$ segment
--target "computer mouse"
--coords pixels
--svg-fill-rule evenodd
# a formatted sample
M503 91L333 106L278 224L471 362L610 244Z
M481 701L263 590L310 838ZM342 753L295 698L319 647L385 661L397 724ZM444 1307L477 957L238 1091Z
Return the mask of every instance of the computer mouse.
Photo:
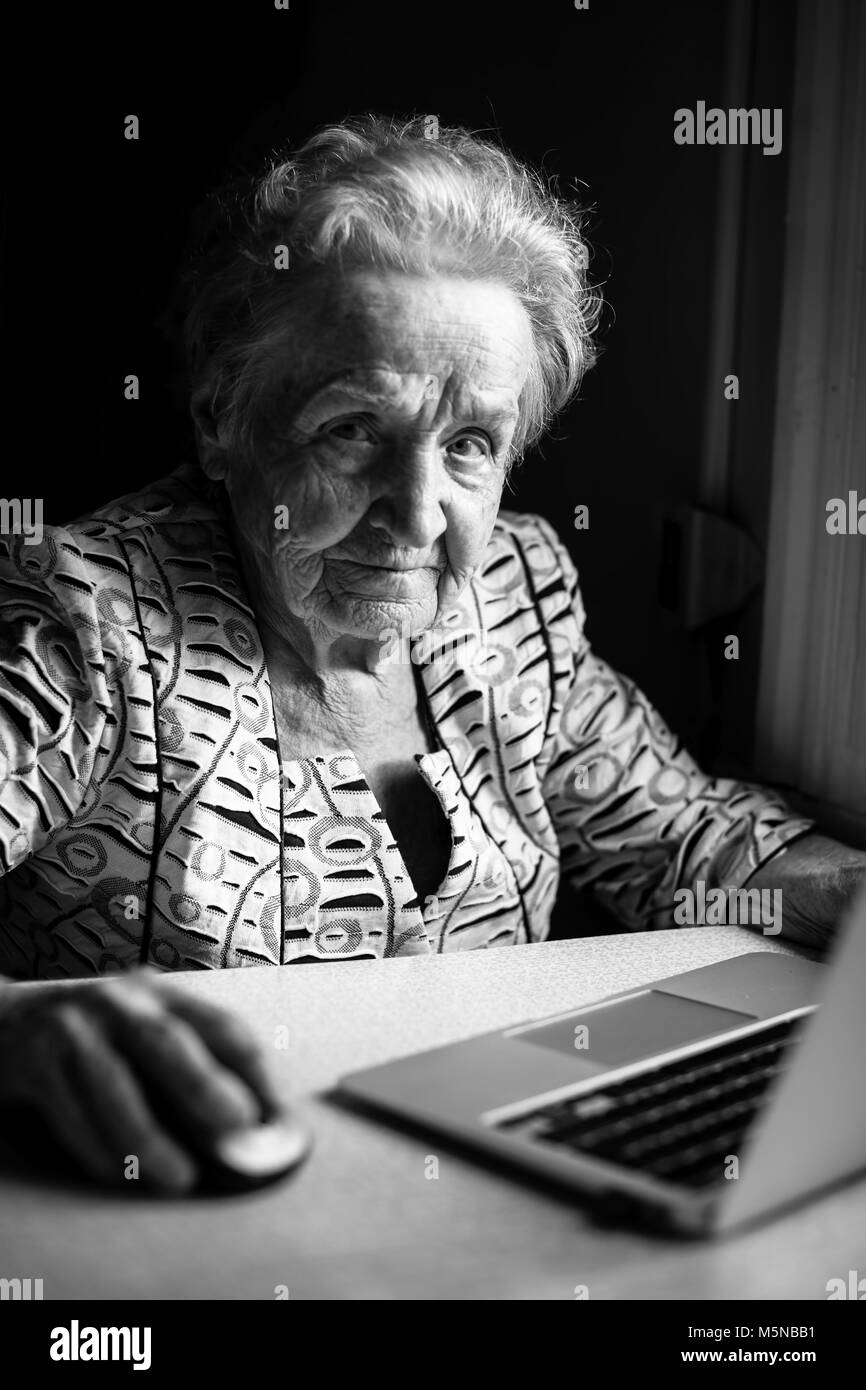
M246 1127L230 1130L196 1143L194 1153L200 1176L198 1186L201 1191L239 1192L256 1189L285 1177L305 1160L312 1147L311 1130L294 1116L277 1116Z

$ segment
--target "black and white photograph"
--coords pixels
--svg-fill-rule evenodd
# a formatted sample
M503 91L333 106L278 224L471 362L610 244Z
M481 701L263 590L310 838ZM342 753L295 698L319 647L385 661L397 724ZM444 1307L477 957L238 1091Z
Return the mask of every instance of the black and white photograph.
M1 293L5 390L0 527L0 1314L23 1367L112 1361L167 1377L189 1332L169 1304L313 1301L563 1301L589 1303L578 1334L636 1371L706 1361L834 1363L849 1321L805 1304L866 1300L866 60L864 0L544 0L536 5L269 0L157 4L8 21ZM233 1312L236 1334L284 1347L287 1317ZM201 1345L218 1371L220 1314L203 1311ZM630 1304L610 1320L592 1304Z

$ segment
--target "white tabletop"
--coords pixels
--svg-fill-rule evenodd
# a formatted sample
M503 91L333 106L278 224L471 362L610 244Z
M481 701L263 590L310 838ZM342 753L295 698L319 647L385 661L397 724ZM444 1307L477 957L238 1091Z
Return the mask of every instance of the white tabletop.
M323 1094L349 1070L569 1007L748 951L787 948L737 927L701 927L506 948L440 957L167 975L163 987L188 990L242 1013L258 1031L280 1092L301 1099L316 1136L315 1152L299 1172L279 1185L246 1196L164 1200L59 1186L0 1173L0 1276L43 1278L45 1299L274 1299L277 1286L287 1285L291 1299L574 1299L576 1285L587 1285L590 1299L826 1299L826 1282L863 1266L866 1182L858 1182L769 1223L721 1242L695 1244L594 1227L586 1211L569 1199L458 1155L438 1138L419 1138L336 1106ZM439 1158L438 1179L425 1177L427 1155ZM275 1046L281 1024L289 1028L289 1050Z

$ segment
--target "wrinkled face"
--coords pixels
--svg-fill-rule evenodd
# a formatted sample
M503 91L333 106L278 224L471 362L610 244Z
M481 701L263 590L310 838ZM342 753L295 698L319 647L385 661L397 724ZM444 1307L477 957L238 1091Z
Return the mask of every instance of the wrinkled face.
M518 400L532 357L530 320L518 299L505 286L481 281L357 272L318 288L300 326L290 325L269 356L252 460L233 464L227 478L239 539L253 559L273 617L299 619L318 641L344 635L374 640L393 625L414 634L426 628L452 604L481 561L495 521L518 414Z

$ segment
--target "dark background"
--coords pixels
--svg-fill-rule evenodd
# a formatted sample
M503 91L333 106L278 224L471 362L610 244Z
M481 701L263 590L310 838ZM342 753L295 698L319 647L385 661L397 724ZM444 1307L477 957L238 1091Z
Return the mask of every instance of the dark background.
M420 113L491 132L590 206L591 272L608 298L600 360L552 437L524 463L504 504L547 515L568 543L581 571L590 638L603 656L637 680L699 758L720 770L749 771L760 625L759 595L737 620L687 632L659 586L672 541L662 522L672 504L697 501L706 393L720 172L725 159L749 160L740 356L729 368L751 386L738 406L740 491L727 509L762 546L765 538L787 154L676 146L672 115L679 106L729 105L724 82L726 46L736 6L719 2L651 4L593 0L587 12L564 0L519 5L291 0L290 11L275 11L271 0L230 4L152 6L74 15L67 55L48 73L40 44L11 33L6 66L22 79L5 108L7 159L6 349L7 418L3 495L43 496L47 521L66 521L166 473L191 454L191 437L160 322L196 204L228 171L257 165L270 149L302 141L316 126L362 112ZM789 106L794 8L783 0L757 0L739 105ZM748 633L746 660L724 662L721 633ZM590 530L576 533L572 518L578 502L590 506ZM133 112L141 119L140 141L124 140L123 119ZM123 400L125 374L141 377L141 401Z

